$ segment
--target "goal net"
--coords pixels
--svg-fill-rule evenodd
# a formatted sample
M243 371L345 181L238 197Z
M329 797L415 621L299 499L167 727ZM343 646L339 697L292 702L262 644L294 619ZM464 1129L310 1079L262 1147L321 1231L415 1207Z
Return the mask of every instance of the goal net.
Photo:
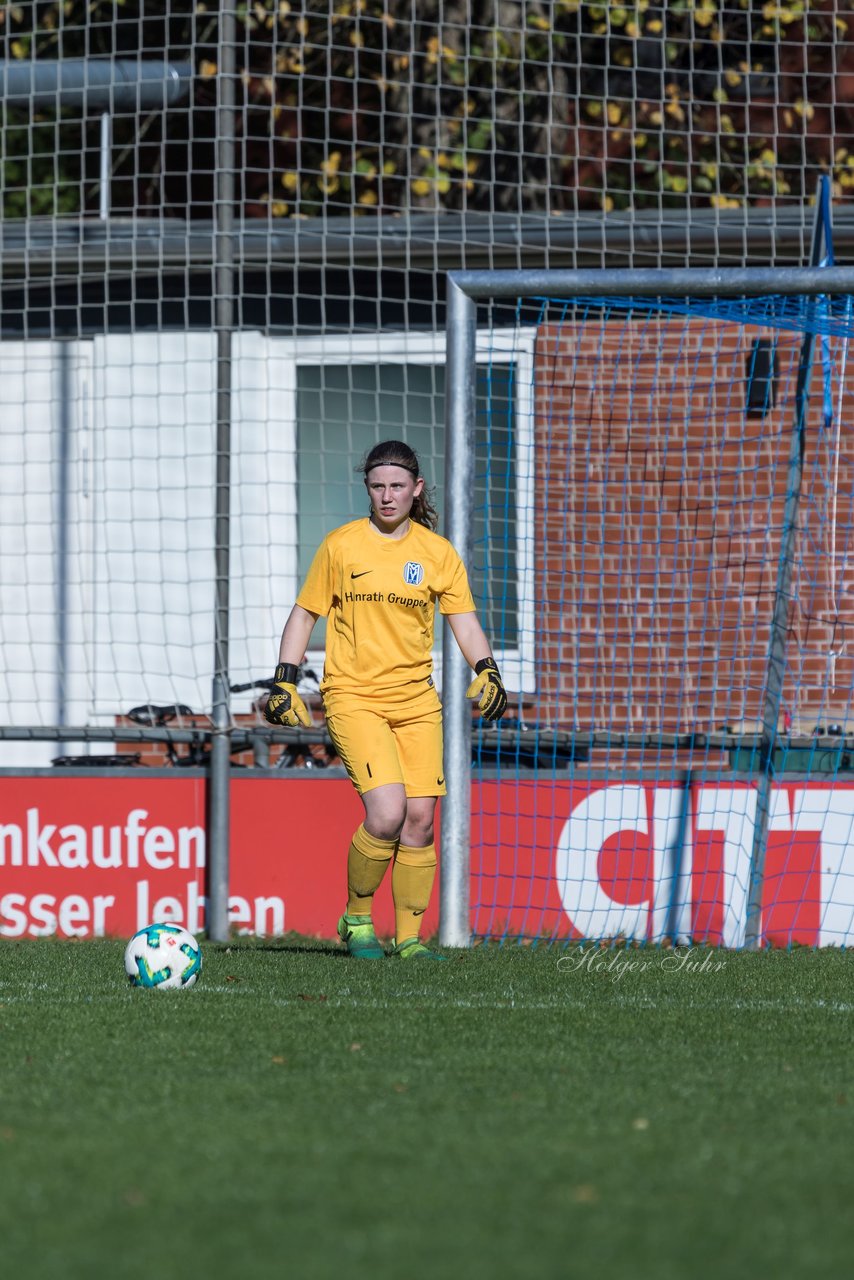
M492 638L512 687L510 707L502 725L475 727L470 927L480 937L698 942L742 946L754 907L755 941L777 944L849 943L854 935L854 655L852 651L854 466L847 443L854 393L848 347L853 328L850 298L760 296L747 298L489 297L489 273L479 273L478 331L493 330L497 370L517 381L514 394L476 409L475 469L493 485L472 543L472 558L484 584ZM516 356L506 364L511 312Z

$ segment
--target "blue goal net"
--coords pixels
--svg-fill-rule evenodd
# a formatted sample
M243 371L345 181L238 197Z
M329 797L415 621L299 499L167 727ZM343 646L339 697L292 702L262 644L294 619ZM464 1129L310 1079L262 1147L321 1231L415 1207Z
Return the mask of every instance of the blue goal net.
M854 387L849 352L854 320L849 297L530 299L479 310L474 571L484 617L512 696L502 724L475 726L470 921L476 938L744 944L752 900L761 944L846 944L854 939L854 460L850 445Z

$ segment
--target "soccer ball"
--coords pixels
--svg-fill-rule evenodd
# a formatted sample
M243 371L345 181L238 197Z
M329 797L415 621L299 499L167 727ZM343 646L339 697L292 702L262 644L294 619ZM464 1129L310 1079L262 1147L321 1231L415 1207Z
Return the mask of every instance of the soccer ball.
M201 950L195 937L180 925L155 923L147 926L136 933L130 940L125 951L124 965L132 987L160 990L171 990L189 988L196 982L202 966Z

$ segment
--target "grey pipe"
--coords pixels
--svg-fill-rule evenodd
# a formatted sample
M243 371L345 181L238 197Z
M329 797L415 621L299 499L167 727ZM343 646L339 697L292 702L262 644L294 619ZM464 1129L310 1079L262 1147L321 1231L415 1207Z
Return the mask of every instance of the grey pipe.
M163 110L180 102L189 96L194 72L192 63L103 58L0 62L0 100L13 105L30 105L41 109L62 108L79 109L91 115L101 111L123 111L128 113Z

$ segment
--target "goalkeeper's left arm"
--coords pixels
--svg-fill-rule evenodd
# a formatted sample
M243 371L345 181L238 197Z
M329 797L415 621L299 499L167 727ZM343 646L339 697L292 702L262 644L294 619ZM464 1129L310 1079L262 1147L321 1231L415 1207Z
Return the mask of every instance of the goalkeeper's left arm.
M507 694L499 670L484 632L475 613L448 614L448 621L460 650L475 672L475 677L467 691L467 698L478 700L478 707L483 718L488 721L500 720L507 708Z

